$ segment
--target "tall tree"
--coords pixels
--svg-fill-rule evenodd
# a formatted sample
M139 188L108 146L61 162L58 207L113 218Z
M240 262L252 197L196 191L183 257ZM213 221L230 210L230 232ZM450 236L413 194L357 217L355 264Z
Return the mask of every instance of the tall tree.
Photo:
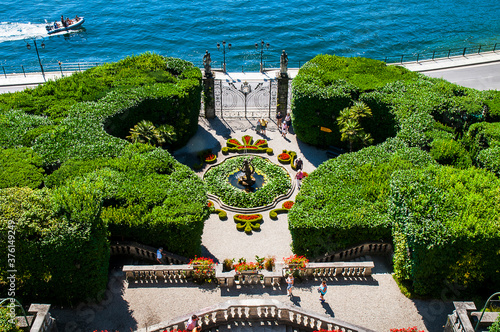
M365 146L373 143L373 139L370 134L366 133L360 124L360 119L373 116L371 110L364 102L359 101L355 101L352 107L342 109L338 117L337 121L341 135L341 141L349 141L349 146L350 152L352 152L354 142L361 142Z

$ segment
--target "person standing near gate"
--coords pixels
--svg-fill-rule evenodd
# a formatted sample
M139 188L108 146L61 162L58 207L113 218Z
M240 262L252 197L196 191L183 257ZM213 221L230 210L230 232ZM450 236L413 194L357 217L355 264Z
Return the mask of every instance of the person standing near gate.
M278 130L280 133L282 129L282 125L283 115L281 112L277 112L276 117Z

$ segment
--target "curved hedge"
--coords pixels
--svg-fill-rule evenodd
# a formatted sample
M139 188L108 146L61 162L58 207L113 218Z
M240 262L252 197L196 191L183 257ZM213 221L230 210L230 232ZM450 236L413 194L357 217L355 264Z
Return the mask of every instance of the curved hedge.
M460 132L467 129L470 124L484 119L496 95L458 86L440 79L429 78L398 66L388 66L380 61L362 58L345 58L327 55L318 55L303 66L294 80L292 86L293 91L292 112L293 125L298 138L312 145L325 146L330 145L347 147L341 141L336 119L343 108L351 106L354 101L359 100L365 102L372 111L374 117L361 121L361 125L367 133L371 134L376 144L396 135L412 146L426 147L430 142L427 131L436 129L435 122L456 129ZM321 127L332 129L332 134L321 131Z
M474 294L485 285L491 288L500 287L500 237L500 180L487 171L473 168L460 170L449 167L430 167L425 169L395 172L391 180L389 212L394 222L395 249L394 264L395 273L398 278L410 282L416 294L423 295L434 295L440 293L447 283L466 288L469 294Z
M36 301L52 301L60 303L74 303L79 300L97 296L106 288L108 271L109 249L106 227L100 216L101 205L95 194L84 187L72 187L70 191L63 189L57 191L37 190L26 188L10 188L0 190L0 232L7 235L10 230L14 236L14 241L5 236L0 237L0 290L6 295L9 287L8 272L12 267L8 265L8 252L15 255L16 283L16 296L25 302ZM14 252L7 249L13 244Z
M391 241L391 230L392 224L387 213L389 188L392 173L397 170L406 169L413 169L435 163L428 154L416 148L409 148L395 138L380 145L363 149L355 153L341 155L322 164L308 176L308 181L303 184L288 215L289 225L293 241L292 245L294 253L314 257L322 254L356 245L360 243L377 240Z
M27 186L34 188L47 187L31 191L11 188L0 191L0 226L4 232L9 220L16 222L19 249L15 256L19 263L16 285L21 285L17 296L38 301L73 302L97 296L106 287L109 250L108 237L133 240L154 246L162 246L169 251L191 257L200 253L201 237L204 221L209 215L205 184L189 168L176 161L167 151L142 144L131 144L120 138L134 125L136 120L145 118L172 126L178 139L174 144L183 145L196 132L201 98L201 71L189 62L152 54L126 58L118 63L108 64L21 92L0 95L0 144L3 149L0 164L13 173L3 178L2 187ZM0 289L6 288L5 271L7 254L2 251L0 263ZM48 174L44 178L42 164ZM2 242L2 250L8 247Z

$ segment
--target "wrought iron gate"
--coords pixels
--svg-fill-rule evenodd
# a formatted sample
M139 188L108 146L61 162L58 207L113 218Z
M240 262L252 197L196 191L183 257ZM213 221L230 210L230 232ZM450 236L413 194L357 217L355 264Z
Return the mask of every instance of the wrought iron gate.
M214 88L215 100L215 108L216 116L225 117L268 118L273 118L276 111L277 101L277 79L264 80L243 82L239 81L216 80Z

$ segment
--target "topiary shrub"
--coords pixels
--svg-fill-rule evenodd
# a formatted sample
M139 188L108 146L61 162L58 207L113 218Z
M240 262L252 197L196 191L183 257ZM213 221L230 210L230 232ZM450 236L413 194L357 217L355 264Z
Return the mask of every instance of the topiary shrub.
M461 170L450 167L433 167L417 170L403 170L396 172L391 180L389 211L393 224L395 252L394 257L394 271L397 278L408 283L417 295L437 296L450 284L460 288L462 294L475 294L486 284L496 289L500 284L500 276L496 267L500 261L500 225L497 217L500 212L500 206L498 199L500 192L500 180L487 171L473 168Z
M472 161L468 153L464 147L458 142L452 139L434 139L431 144L431 148L429 152L432 157L439 163L443 165L449 165L454 166L460 168L468 168L472 165Z
M365 242L382 240L388 242L392 240L391 230L392 223L387 212L391 176L394 171L402 169L414 169L435 163L428 154L416 148L409 148L399 140L392 139L380 145L366 148L355 153L341 155L322 164L304 181L300 191L295 198L295 204L288 214L289 227L293 241L292 246L294 253L307 256L313 258L327 253L346 248Z
M44 171L41 158L29 148L20 148L18 149L0 149L0 189L12 187L28 187L34 189L42 186L44 175Z

